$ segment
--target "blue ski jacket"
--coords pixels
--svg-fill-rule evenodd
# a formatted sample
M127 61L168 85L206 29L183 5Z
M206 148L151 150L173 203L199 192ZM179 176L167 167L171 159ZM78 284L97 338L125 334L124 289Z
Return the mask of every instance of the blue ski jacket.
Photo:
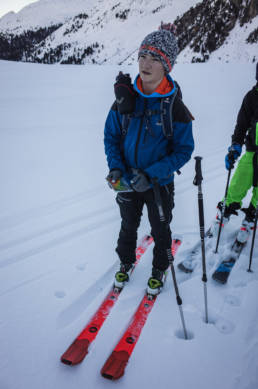
M160 185L165 185L174 181L174 173L187 163L191 157L194 147L194 142L192 132L192 117L179 96L177 94L175 98L172 111L173 135L172 140L168 140L163 133L160 111L160 98L169 96L175 92L175 84L170 76L167 77L172 87L170 92L162 95L156 92L150 95L146 95L137 87L137 81L138 75L135 80L134 87L137 93L135 112L129 123L128 130L121 146L122 115L118 111L115 102L110 110L106 120L104 132L104 144L109 170L120 169L124 177L129 181L132 177L131 168L137 168L142 170L152 179L157 179ZM146 113L151 111L155 113L150 116Z

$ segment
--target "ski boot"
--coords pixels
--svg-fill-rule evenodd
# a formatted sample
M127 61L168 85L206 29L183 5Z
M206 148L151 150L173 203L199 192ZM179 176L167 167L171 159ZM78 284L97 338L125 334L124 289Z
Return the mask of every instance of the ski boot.
M228 223L231 215L235 215L238 216L237 209L240 209L240 204L235 202L233 203L232 203L228 206L225 207L223 219L222 228L226 226ZM221 220L221 216L223 203L221 202L219 202L217 206L217 212L216 219L213 224L211 228L211 232L213 236L217 236L218 234L219 229Z
M239 232L238 233L237 237L237 241L243 244L246 243L250 234L251 230L253 230L254 226L255 218L255 211L256 211L253 205L251 203L248 208L243 208L242 210L246 215L245 219L243 220L242 225Z
M196 252L194 248L190 253L188 258L178 264L177 267L180 270L188 274L193 272L197 264L197 262L194 258L196 254ZM218 235L221 217L222 206L222 202L219 202L217 206L218 211L217 212L216 218L206 233L205 236L211 238ZM236 212L232 210L229 205L229 207L225 207L225 210L223 220L222 228L229 222L229 218L232 213L236 215Z
M248 208L243 208L241 209L245 214L246 215L245 220L247 220L249 222L253 222L254 224L255 220L256 209L252 204L251 202Z
M158 295L161 291L166 277L166 272L153 267L152 271L152 275L149 279L147 285L147 294L150 295L154 296Z
M120 269L115 275L114 287L117 288L121 289L124 287L125 283L129 281L129 277L133 269L134 265L131 263L121 263L120 265Z
M242 244L246 243L250 234L251 230L253 230L254 226L254 222L248 222L245 218L242 223L242 225L237 235L237 241Z

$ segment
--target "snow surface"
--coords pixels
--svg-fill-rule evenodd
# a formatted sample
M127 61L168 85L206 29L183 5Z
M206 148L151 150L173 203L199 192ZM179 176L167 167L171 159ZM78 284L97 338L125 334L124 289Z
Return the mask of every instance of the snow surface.
M219 254L214 254L211 247L207 248L209 324L204 323L204 312L202 276L200 265L192 277L177 273L186 324L191 340L182 340L182 329L171 277L155 304L125 371L125 376L116 384L101 378L100 370L129 321L141 298L151 271L152 249L148 249L131 279L81 365L72 368L61 364L59 358L90 318L110 287L119 262L114 250L120 225L119 213L114 194L106 185L105 178L108 171L103 148L103 126L108 111L113 101L113 81L120 69L116 66L50 66L0 61L0 179L1 183L0 206L0 385L1 389L111 388L118 384L120 388L208 389L256 389L258 385L258 307L257 303L258 273L257 242L254 250L253 267L254 273L247 273L250 245L249 241L233 271L226 286L217 285L209 276L228 248L227 236L232 238L244 215L233 217L221 242ZM224 156L231 139L237 113L244 95L254 84L255 64L185 64L176 66L172 75L181 85L185 102L195 117L194 132L196 147L194 154L203 156L203 189L206 227L215 215L217 202L224 194L227 175L224 166ZM178 253L176 263L184 259L199 236L197 196L197 188L192 184L195 173L193 158L182 170L182 175L176 177L176 205L171 226L174 233L183 235L183 244ZM145 211L139 231L139 238L150 230ZM122 68L133 76L137 75L137 66ZM248 205L250 193L243 204Z

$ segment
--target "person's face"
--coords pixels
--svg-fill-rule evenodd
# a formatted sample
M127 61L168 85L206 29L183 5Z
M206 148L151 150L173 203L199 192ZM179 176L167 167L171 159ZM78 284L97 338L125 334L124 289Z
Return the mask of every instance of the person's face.
M143 83L156 85L154 84L159 84L163 78L165 74L165 71L163 66L161 62L155 57L151 55L147 54L144 54L139 57L139 73Z

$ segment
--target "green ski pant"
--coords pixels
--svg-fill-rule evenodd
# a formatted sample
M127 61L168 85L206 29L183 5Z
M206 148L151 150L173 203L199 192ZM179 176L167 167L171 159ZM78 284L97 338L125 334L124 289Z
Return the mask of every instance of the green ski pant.
M254 152L249 152L247 151L240 160L230 183L228 190L226 205L227 206L234 202L240 203L240 206L242 206L242 201L246 195L248 191L253 185L253 160ZM257 203L258 199L258 187L253 187L252 192L252 196L251 201L252 205L256 208Z

